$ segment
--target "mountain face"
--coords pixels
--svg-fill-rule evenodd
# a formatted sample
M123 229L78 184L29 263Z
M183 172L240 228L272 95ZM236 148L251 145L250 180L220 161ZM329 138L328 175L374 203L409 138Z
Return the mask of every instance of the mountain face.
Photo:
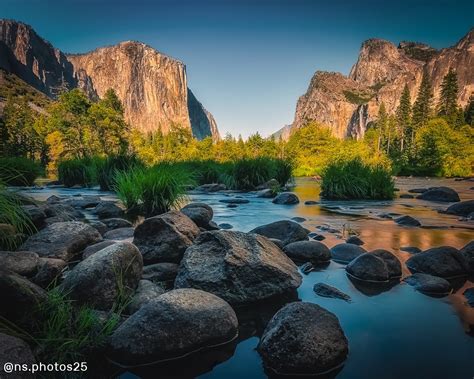
M306 93L300 97L297 103L295 117L292 127L297 128L312 120L331 126L334 135L340 138L352 137L362 138L369 122L376 118L380 104L384 103L389 114L395 112L404 86L408 85L413 103L416 97L421 81L423 70L426 69L430 75L434 91L434 105L438 102L441 82L451 67L457 71L459 90L458 101L460 105L465 106L474 88L474 28L453 47L443 49L439 51L427 45L413 42L401 42L398 47L387 41L379 39L370 39L363 43L356 63L352 68L348 77L341 74L317 71L313 77Z
M144 132L153 132L159 130L167 134L171 125L178 125L191 129L195 137L200 139L210 136L214 139L219 138L216 122L213 117L194 96L188 87L185 65L181 62L163 54L142 43L127 41L114 46L100 48L85 54L64 54L36 34L32 28L25 24L9 20L0 20L0 68L17 76L28 84L54 99L62 91L79 87L92 99L102 97L109 88L114 89L123 104L126 122Z

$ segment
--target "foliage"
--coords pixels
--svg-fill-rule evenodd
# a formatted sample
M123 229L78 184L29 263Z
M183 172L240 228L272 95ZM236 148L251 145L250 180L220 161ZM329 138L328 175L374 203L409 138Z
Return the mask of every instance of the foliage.
M467 124L473 126L474 126L474 94L473 92L470 96L469 101L465 109L464 115L466 123Z
M362 199L392 199L394 196L394 182L391 176L391 172L381 164L369 164L365 163L359 158L348 160L337 160L331 163L323 170L322 175L321 193L324 198L339 200Z
M76 185L88 187L91 186L97 182L97 165L100 164L100 159L84 158L82 159L71 159L60 162L58 166L58 180L67 187L72 187Z
M429 75L426 69L425 71L424 69L422 79L416 100L413 107L413 125L416 129L422 126L427 122L431 115L432 111L432 103L433 93Z
M368 103L373 96L374 95L369 93L363 92L356 92L344 90L343 93L347 101L353 104L360 105L362 105ZM381 88L382 87L377 86L373 88L375 91Z
M97 181L100 186L100 190L107 191L112 190L114 185L115 175L119 172L123 172L135 167L143 167L143 164L136 155L130 154L121 154L119 155L112 155L102 160L96 160L96 171Z
M454 123L456 119L458 110L457 102L458 92L457 74L451 67L448 72L445 76L441 84L440 98L438 106L438 115L447 117L447 119Z
M236 189L247 190L253 190L259 185L273 178L274 168L274 162L270 159L263 157L259 158L249 159L242 159L235 162L233 167L232 174L234 181L234 186Z
M42 171L40 164L26 158L20 157L0 157L0 180L2 180L4 184L14 186L32 186L37 177L41 175Z

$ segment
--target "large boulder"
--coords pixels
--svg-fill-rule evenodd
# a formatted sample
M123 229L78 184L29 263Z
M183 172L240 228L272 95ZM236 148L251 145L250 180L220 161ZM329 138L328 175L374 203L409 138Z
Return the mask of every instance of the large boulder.
M248 304L293 291L301 284L301 277L292 261L273 243L261 235L232 231L213 231L203 233L196 239L195 244L187 249L180 266L175 283L175 288L197 288L214 294L234 305Z
M416 227L421 226L421 223L416 219L408 215L404 215L404 216L399 217L394 220L398 225L412 227Z
M0 378L17 379L35 378L35 374L31 373L18 371L19 372L4 372L5 364L8 363L15 365L27 365L25 366L30 367L36 362L31 349L26 342L18 338L0 332Z
M182 208L181 211L183 213L187 216L198 226L207 229L209 228L209 224L213 217L213 209L208 205L204 203L191 203Z
M302 227L302 226L295 222L287 220L281 220L268 224L260 226L250 231L250 233L254 233L262 235L269 238L278 239L282 241L283 245L289 244L293 242L308 240L308 230Z
M171 211L161 215L145 219L143 223L137 226L135 230L133 243L138 247L143 256L146 265L161 262L168 262L179 263L185 251L193 242L200 232L198 226L188 217L181 212Z
M97 215L101 219L115 218L119 218L123 216L125 212L125 208L115 202L111 201L102 201L94 208L93 213Z
M301 263L310 262L315 265L326 263L330 261L331 257L331 253L328 247L322 243L317 241L300 241L291 243L285 246L283 250L288 257L294 261Z
M50 257L62 259L68 261L83 250L88 245L96 243L102 239L101 235L96 229L89 225L81 222L73 221L67 222L60 222L52 224L44 229L28 238L22 246L21 245L19 250L32 251L43 257Z
M134 228L132 227L122 227L124 228L120 228L114 229L109 231L104 234L104 239L113 240L125 240L133 237L134 235Z
M142 306L148 303L164 293L166 291L161 287L148 280L140 280L138 286L134 295L128 304L126 309L127 313L132 314L139 310Z
M418 291L430 295L434 295L438 296L447 295L451 293L452 289L451 285L446 279L431 275L422 273L416 273L403 279L404 281Z
M424 273L445 278L451 278L465 276L468 271L468 263L464 255L459 251L453 247L447 246L442 246L440 247L432 248L412 256L406 261L406 265L412 273Z
M421 199L430 201L445 202L459 202L460 200L458 193L454 190L448 187L433 187L417 196L417 199Z
M120 218L108 218L106 219L102 219L101 222L107 226L108 230L111 230L120 228L131 227L133 226L131 222L127 220Z
M43 206L44 212L48 218L55 218L60 219L63 221L72 221L81 219L85 218L83 213L75 209L71 206L66 204L56 204L47 204Z
M237 336L238 330L238 322L235 313L228 303L215 295L198 290L189 288L174 290L166 293L142 306L139 310L130 317L114 332L109 341L109 356L116 362L126 365L144 364L177 357L208 347L229 342Z
M346 266L346 272L356 279L368 282L387 282L391 279L401 276L401 265L397 258L389 252L384 250L377 250L372 253L366 253L357 257Z
M401 264L398 258L392 253L386 250L382 249L377 249L370 252L370 253L382 259L386 263L389 277L391 279L396 278L400 278L402 275L402 271Z
M474 240L472 241L471 241L463 247L460 251L461 253L465 258L467 262L469 270L470 273L474 273Z
M337 262L343 263L345 264L350 262L354 259L363 254L367 252L365 249L357 245L349 243L343 243L336 245L330 249L332 259Z
M97 252L81 262L70 271L61 285L61 289L72 299L76 301L80 304L87 304L99 310L109 310L118 299L119 296L125 296L134 292L142 276L143 263L141 254L133 244L126 242L119 242L103 249Z
M272 202L275 204L279 204L288 205L298 204L300 201L297 195L291 192L282 192L275 197Z
M18 251L14 252L6 251L0 251L0 268L12 271L20 275L26 276L30 276L34 275L38 268L39 262L39 257L37 253L26 251Z
M91 245L84 249L83 253L82 254L82 259L85 259L99 251L103 249L116 243L116 241L108 240L104 240L92 245Z
M448 207L445 213L450 214L467 217L467 216L473 212L474 212L474 200L469 200L467 201L463 201L452 205Z
M66 262L60 259L50 258L40 258L39 262L38 271L35 276L30 280L34 283L43 288L48 288L51 284L57 280L59 280L64 269L66 268L67 264Z
M36 205L24 205L20 208L22 208L24 212L28 215L35 227L39 229L43 228L45 224L45 220L47 217L43 209Z
M143 267L143 273L142 278L154 282L170 281L174 281L177 275L179 265L175 263L165 262L161 263L158 263L151 265Z
M348 342L337 318L334 314L316 304L303 302L295 302L287 305L278 311L269 322L262 336L258 349L263 359L264 365L279 374L292 375L313 375L327 372L340 366L345 360L348 354Z

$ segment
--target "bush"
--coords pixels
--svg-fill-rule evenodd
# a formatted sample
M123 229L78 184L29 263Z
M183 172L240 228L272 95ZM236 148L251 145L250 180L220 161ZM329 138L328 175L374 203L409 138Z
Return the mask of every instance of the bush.
M381 164L369 164L365 163L359 158L349 160L332 162L322 172L321 196L328 199L339 200L364 199L375 199L379 200L386 199L393 199L394 195L394 182L391 175L391 171Z
M195 183L187 170L179 165L164 162L150 168L145 168L135 167L127 171L118 172L115 178L115 183L114 188L118 196L124 203L128 210L138 210L148 217L164 213L180 205L186 194L186 188Z
M274 159L273 162L274 167L273 169L274 171L272 175L272 178L276 179L279 183L282 186L286 185L292 178L293 166L291 162L287 160L278 159Z
M262 184L271 179L274 172L274 165L272 159L266 158L256 158L252 159L243 159L239 160L234 163L233 172L234 185L236 189L245 190L252 190L259 185Z
M97 166L97 180L101 190L105 191L109 191L113 188L115 175L119 172L126 171L134 167L144 167L144 165L138 157L134 155L127 155L124 154L120 155L113 155L108 157L104 160L98 161Z
M89 187L97 183L97 166L101 164L98 158L84 158L82 159L73 159L60 162L58 166L58 180L67 187L71 187L77 185Z
M41 175L42 171L41 167L38 163L26 158L20 157L7 157L3 158L0 158L0 178L4 184L14 186L32 186L37 177Z

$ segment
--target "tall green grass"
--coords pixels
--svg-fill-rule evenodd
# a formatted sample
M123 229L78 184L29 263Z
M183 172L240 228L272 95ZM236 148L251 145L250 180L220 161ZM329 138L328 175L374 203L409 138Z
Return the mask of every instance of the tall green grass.
M113 189L116 173L126 171L136 167L144 167L144 165L140 159L136 156L131 154L123 154L121 155L112 155L102 160L96 162L96 171L97 181L99 185L101 190L105 191L109 191Z
M179 206L185 198L187 187L194 184L194 180L188 171L178 165L171 163L164 162L149 168L136 167L126 171L118 172L115 177L115 183L114 188L118 196L129 210L137 211L148 217L164 213Z
M0 160L0 177L4 184L12 186L29 186L33 185L38 176L42 175L42 169L39 163L23 157L2 157Z
M380 164L368 164L357 158L346 161L336 161L329 164L322 172L321 196L327 199L340 200L363 199L374 199L381 200L394 198L394 183L390 170Z
M67 187L72 187L76 185L87 187L97 184L97 166L100 165L100 158L83 158L81 159L74 159L62 161L58 165L58 180Z

